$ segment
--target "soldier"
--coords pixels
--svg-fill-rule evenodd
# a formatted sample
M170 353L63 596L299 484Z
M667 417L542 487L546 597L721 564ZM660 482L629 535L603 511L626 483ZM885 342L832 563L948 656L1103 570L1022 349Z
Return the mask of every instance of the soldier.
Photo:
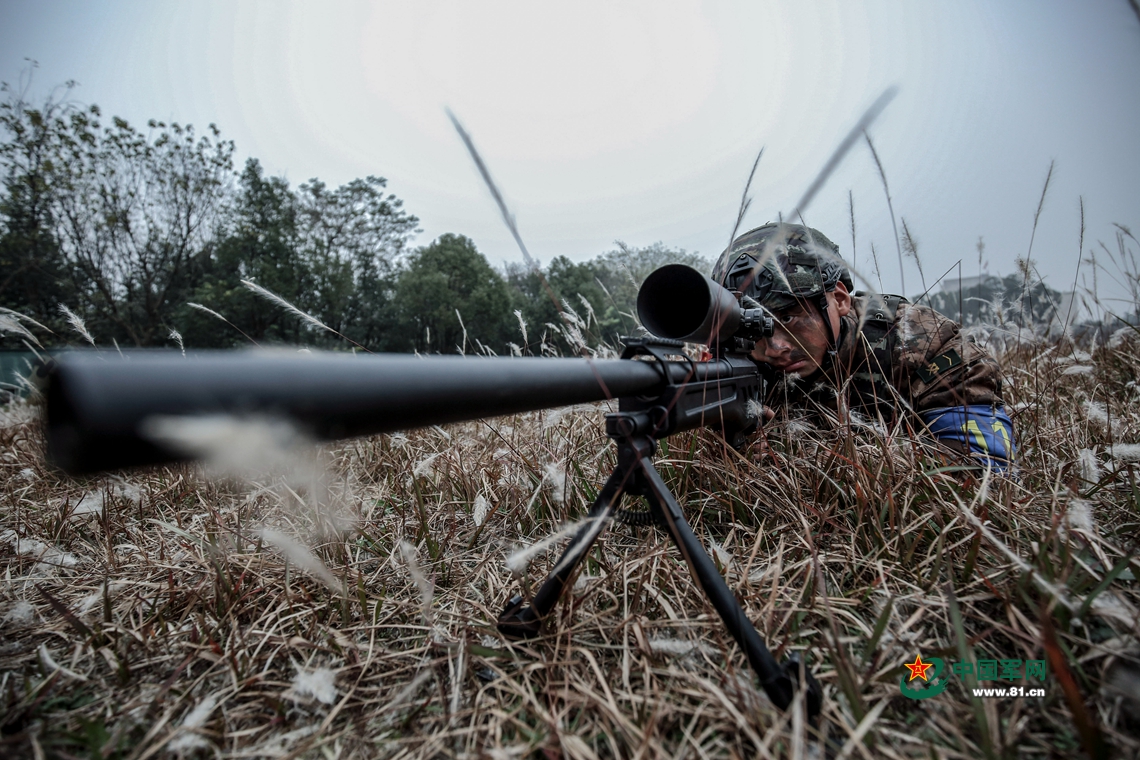
M881 419L891 427L900 422L928 431L948 447L1002 472L1010 466L1015 449L1012 424L1002 405L1000 365L972 340L963 336L957 323L925 306L912 305L903 297L855 293L850 273L838 255L838 247L819 231L800 225L770 223L739 236L719 258L711 277L754 307L756 301L775 317L775 333L756 344L751 356L769 367L776 377L765 404L771 409L803 408L810 412L846 415L852 412Z

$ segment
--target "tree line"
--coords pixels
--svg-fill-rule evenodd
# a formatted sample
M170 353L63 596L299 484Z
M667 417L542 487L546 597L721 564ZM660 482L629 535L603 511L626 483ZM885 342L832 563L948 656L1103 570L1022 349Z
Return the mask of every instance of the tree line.
M491 266L472 240L462 234L445 234L425 246L412 246L419 219L405 210L382 177L370 176L333 188L316 179L295 186L266 172L255 158L235 170L235 146L212 125L202 134L191 126L151 120L144 131L117 117L105 120L98 105L82 106L70 99L70 83L35 105L21 92L4 85L0 118L0 305L54 331L36 333L45 345L75 343L77 321L97 343L127 347L174 346L206 348L285 344L332 348L359 346L372 351L519 354L576 354L636 330L635 302L638 283L653 269L665 263L684 262L707 271L709 263L697 255L656 245L636 249L623 245L581 263L560 256L541 269L509 264L501 271ZM19 331L0 331L0 347L21 347Z

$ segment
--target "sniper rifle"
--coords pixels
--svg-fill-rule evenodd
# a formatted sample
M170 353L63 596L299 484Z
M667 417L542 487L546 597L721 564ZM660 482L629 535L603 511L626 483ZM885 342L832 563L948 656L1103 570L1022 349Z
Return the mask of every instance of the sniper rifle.
M658 440L674 433L708 425L738 448L757 425L766 379L749 355L753 342L772 333L772 319L760 308L743 308L736 296L691 267L670 264L653 272L638 291L638 315L652 336L626 339L621 360L384 355L359 356L258 352L192 352L185 357L146 350L117 355L89 351L67 353L53 369L47 390L46 421L48 458L71 474L190 460L196 454L153 433L161 419L224 415L241 418L284 418L317 440L333 440L617 398L618 412L606 415L606 433L617 445L617 463L589 512L588 518L533 598L513 597L497 622L502 634L517 639L536 636L580 563L617 509L622 495L645 496L652 520L667 529L695 578L745 654L771 700L783 710L792 703L797 687L804 686L808 716L818 716L822 699L819 684L796 657L777 663L686 521L681 508L652 464ZM708 345L712 358L697 363L683 351L685 342Z

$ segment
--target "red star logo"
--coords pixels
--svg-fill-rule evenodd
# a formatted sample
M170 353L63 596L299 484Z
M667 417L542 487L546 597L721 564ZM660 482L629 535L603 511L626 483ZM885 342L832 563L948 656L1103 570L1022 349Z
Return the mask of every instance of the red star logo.
M924 681L928 681L926 673L929 668L933 667L933 663L924 663L921 659L921 655L916 655L916 659L914 663L908 663L903 665L911 671L910 682L921 677Z

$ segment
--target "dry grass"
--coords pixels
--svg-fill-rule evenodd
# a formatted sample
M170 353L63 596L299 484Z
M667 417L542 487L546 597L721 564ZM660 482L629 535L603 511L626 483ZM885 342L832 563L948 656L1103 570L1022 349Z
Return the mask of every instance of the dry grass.
M492 624L519 582L507 565L509 555L581 516L613 459L601 429L602 407L577 408L354 441L313 452L281 451L271 473L226 479L178 467L77 483L45 467L31 409L9 408L0 431L0 559L2 755L35 757L151 757L176 753L224 757L1032 757L1077 756L1100 741L1118 756L1140 757L1139 562L1131 559L1140 525L1134 444L1140 442L1137 336L1127 335L1087 356L1052 344L1013 347L1004 358L1021 446L1020 480L981 481L946 471L906 440L863 429L833 432L771 429L772 456L760 465L737 456L707 434L670 439L658 466L706 541L757 628L778 656L803 651L826 691L822 722L814 729L799 710L776 711L661 530L614 526L604 535L543 639L520 645L502 640ZM972 699L957 679L938 697L916 702L900 695L899 678L915 655L1050 661L1044 699ZM524 583L535 585L556 557L546 553L532 562Z

